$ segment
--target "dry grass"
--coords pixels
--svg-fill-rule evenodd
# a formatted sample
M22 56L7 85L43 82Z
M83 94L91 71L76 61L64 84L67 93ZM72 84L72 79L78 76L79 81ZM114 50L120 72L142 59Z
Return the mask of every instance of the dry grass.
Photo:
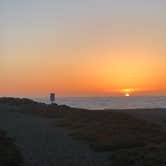
M166 133L160 130L160 126L136 118L130 115L121 112L111 111L94 111L74 109L64 106L53 105L51 106L40 103L35 103L31 101L27 100L22 100L24 101L18 99L17 104L19 108L18 111L26 113L30 113L36 116L40 116L50 118L57 118L56 125L67 128L69 131L70 135L77 139L83 140L88 142L93 149L97 151L112 151L111 166L166 166L166 146L165 142L166 138ZM12 106L15 105L15 102L12 102ZM4 99L7 100L7 104L9 99ZM9 100L12 101L12 99Z
M112 157L112 161L111 166L165 166L166 164L166 146L163 146L163 144L159 145L153 145L145 147L139 148L130 149L120 150L113 153Z
M112 162L112 166L131 166L129 165L136 166L144 166L149 165L156 166L156 162L158 166L166 165L166 159L165 161L166 153L166 146L164 143L166 139L166 133L160 130L160 126L135 118L127 114L119 112L111 111L82 111L74 111L64 112L57 114L58 119L57 124L59 126L64 127L68 129L71 136L72 136L76 139L87 141L94 150L99 151L113 151Z
M57 125L62 126L68 128L72 136L78 139L88 140L93 147L97 150L110 150L118 148L118 149L132 147L138 147L143 146L148 144L164 142L166 137L166 133L162 132L158 126L147 122L142 120L139 120L129 115L123 113L107 111L71 111L69 112L64 112L59 119Z
M17 146L14 144L13 140L7 137L5 132L1 130L0 131L0 166L21 166L23 164L23 160L19 150Z

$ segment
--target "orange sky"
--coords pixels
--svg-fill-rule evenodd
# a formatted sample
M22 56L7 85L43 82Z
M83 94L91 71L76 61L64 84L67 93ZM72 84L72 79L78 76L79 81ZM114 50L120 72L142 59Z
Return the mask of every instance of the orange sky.
M18 0L19 6L12 3L7 4L3 1L3 25L0 29L3 35L0 41L0 65L1 85L0 87L1 95L24 96L44 96L53 91L60 96L78 96L101 95L121 95L125 94L125 89L132 89L132 95L158 95L166 93L166 51L165 47L166 39L166 35L165 31L166 25L166 3L159 1L157 2L149 1L145 3L141 0L137 3L129 0L125 3L121 0L117 2L99 1L95 4L88 2L84 2L79 1L75 4L71 3L67 5L64 3L49 1L47 2L42 0L40 8L32 1L23 3ZM57 4L60 10L58 10Z

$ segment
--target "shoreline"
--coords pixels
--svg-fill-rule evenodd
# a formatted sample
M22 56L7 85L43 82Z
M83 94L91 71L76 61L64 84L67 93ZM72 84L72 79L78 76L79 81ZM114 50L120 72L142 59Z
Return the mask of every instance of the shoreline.
M17 110L15 111L30 113L34 114L51 118L55 118L56 116L62 112L71 111L80 111L99 112L105 112L109 111L112 112L116 112L125 113L130 115L141 120L145 120L151 123L157 124L161 126L162 129L166 130L166 108L146 108L126 109L93 109L95 110L88 109L71 107L66 105L50 104L39 102L26 98L18 98L6 97L2 97L4 98L0 98L0 103L1 105L5 104L6 105L7 104L9 108L7 109Z
M57 116L55 114L65 111L84 111L97 112L99 111L104 112L106 111L126 113L140 119L145 120L149 122L161 125L162 127L166 129L166 108L144 108L124 109L93 109L78 108L72 107L65 105L52 104L48 104L40 102L35 101L27 98L22 98L4 97L0 97L0 103L1 105L5 104L6 105L7 104L9 108L7 109L13 109L20 112L24 112L36 114L41 114L41 116L45 116L49 117L53 116L53 117Z
M59 97L56 98L56 103L58 104L62 104L64 103L69 106L74 107L92 110L100 109L143 109L164 108L165 110L166 106L166 102L165 104L166 98L166 97L152 96L133 96L127 97L123 96L119 97L115 97L111 96L113 97L77 97L79 98L67 97L63 98ZM49 104L49 102L48 98L39 98L34 100L38 101L41 102L41 101L47 104Z

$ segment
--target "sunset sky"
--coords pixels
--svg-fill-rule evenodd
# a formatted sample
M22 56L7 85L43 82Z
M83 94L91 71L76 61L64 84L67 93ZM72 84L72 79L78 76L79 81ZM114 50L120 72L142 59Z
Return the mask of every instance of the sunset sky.
M53 91L60 96L119 95L128 92L134 95L160 95L166 94L166 0L0 0L0 88L1 96L44 96Z

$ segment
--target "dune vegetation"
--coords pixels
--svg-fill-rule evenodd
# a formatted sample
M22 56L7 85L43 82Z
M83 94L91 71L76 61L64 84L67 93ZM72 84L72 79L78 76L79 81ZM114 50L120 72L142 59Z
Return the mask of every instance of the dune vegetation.
M122 111L108 110L84 110L75 108L71 108L67 106L51 105L44 104L42 103L38 103L24 99L16 102L18 103L16 105L10 98L10 105L13 106L17 105L19 112L34 114L36 116L40 116L48 118L55 118L55 125L57 126L66 128L68 132L73 138L81 141L85 141L96 151L109 151L113 154L110 157L110 166L165 166L166 164L166 146L165 142L166 138L166 132L162 130L160 126L156 124L151 123L147 121L136 118Z
M165 142L166 138L166 133L160 130L160 126L135 118L127 114L121 112L109 111L87 111L77 111L64 112L60 114L58 118L57 125L68 129L69 133L73 138L81 140L87 141L90 145L95 151L112 151L111 161L111 165L114 166L157 166L155 165L161 166L166 165L166 146Z
M0 166L21 166L23 165L23 161L22 156L19 149L14 143L14 142L11 138L7 137L6 133L4 131L0 130Z

